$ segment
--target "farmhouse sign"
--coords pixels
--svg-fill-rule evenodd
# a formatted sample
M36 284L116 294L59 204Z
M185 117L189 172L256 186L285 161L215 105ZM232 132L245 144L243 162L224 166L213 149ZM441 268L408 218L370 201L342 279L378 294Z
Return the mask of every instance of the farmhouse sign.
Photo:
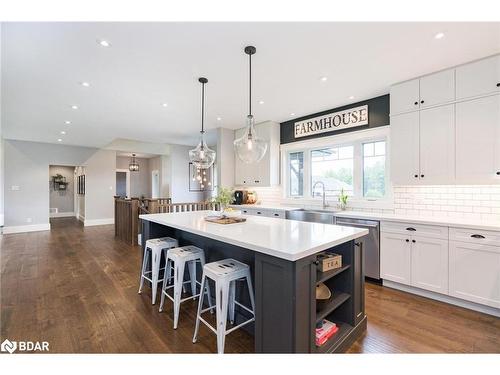
M364 105L346 110L332 113L294 123L294 136L297 138L328 132L365 125L368 125L368 105Z

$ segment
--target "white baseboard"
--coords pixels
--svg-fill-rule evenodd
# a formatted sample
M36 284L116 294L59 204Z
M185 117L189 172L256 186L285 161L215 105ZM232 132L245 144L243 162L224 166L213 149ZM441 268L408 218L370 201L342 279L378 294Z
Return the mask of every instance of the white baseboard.
M413 294L447 303L480 312L498 317L500 317L500 309L479 304L472 302L467 301L454 297L433 292L410 286L394 282L387 280L383 280L383 286L384 286L399 290Z
M56 213L50 213L49 217L51 218L68 217L74 217L75 215L75 213L73 212L58 212Z
M109 218L105 219L98 219L88 220L84 219L84 226L89 226L108 225L113 225L114 223L114 218Z
M13 226L7 226L3 228L3 234L23 233L27 232L44 231L50 230L50 224L46 223L48 224L35 224L31 225Z
M77 219L84 223L85 221L85 216L78 214L74 215L78 218Z

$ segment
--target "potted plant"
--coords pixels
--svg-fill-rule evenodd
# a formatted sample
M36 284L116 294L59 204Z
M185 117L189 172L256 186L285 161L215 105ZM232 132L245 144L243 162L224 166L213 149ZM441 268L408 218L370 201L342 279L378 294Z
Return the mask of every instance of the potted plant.
M339 208L342 210L346 210L348 198L348 195L345 193L343 188L341 188L341 191L338 197L339 204Z
M217 196L212 200L213 202L218 204L219 206L220 211L222 214L229 204L233 203L234 199L234 191L228 188L220 187L219 186Z

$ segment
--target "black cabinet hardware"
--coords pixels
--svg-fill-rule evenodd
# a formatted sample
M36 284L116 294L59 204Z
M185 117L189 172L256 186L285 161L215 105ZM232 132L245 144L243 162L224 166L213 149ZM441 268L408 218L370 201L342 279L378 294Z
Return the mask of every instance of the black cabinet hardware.
M257 183L260 183L260 180L256 180L253 182Z
M278 217L280 215L277 213L275 213L274 216Z
M423 104L424 102L424 100L420 100L422 101L419 103Z
M262 212L258 211L257 213L258 215L262 214Z
M496 175L500 175L500 171L498 171L497 170Z
M243 213L247 213L247 210L243 210Z
M319 261L317 260L312 262L314 263L312 264L319 265Z
M416 229L412 227L408 227L407 229L406 227L406 230L411 231L416 231Z
M417 101L413 103L415 104L413 105L418 105L418 101Z
M414 177L417 178L418 178L418 174L415 174Z
M412 243L416 243L416 239L415 241L413 238Z
M424 174L421 174L420 177L423 178L424 178Z
M406 242L409 242L409 239L406 239Z
M482 235L478 234L474 234L470 236L473 238L482 239L486 238Z
M498 83L497 82L496 87L500 87L500 83Z
M359 242L355 242L355 246L360 247L361 245L361 243Z

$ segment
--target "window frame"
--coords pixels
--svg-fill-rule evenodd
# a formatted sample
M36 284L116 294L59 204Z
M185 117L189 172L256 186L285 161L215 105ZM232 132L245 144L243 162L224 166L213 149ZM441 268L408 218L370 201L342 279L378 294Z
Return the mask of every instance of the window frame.
M281 145L282 165L283 198L285 201L307 203L307 202L316 203L323 198L312 196L311 155L312 151L324 148L348 146L354 146L353 165L353 196L350 197L350 201L363 203L384 206L392 204L393 197L391 180L390 179L390 137L389 126L383 126L372 129L367 129L349 133L317 138L309 140L285 144ZM381 198L363 197L363 143L385 141L386 145L385 160L385 196ZM290 196L289 191L289 153L304 152L303 196ZM330 205L334 206L336 202L330 196L329 201Z

